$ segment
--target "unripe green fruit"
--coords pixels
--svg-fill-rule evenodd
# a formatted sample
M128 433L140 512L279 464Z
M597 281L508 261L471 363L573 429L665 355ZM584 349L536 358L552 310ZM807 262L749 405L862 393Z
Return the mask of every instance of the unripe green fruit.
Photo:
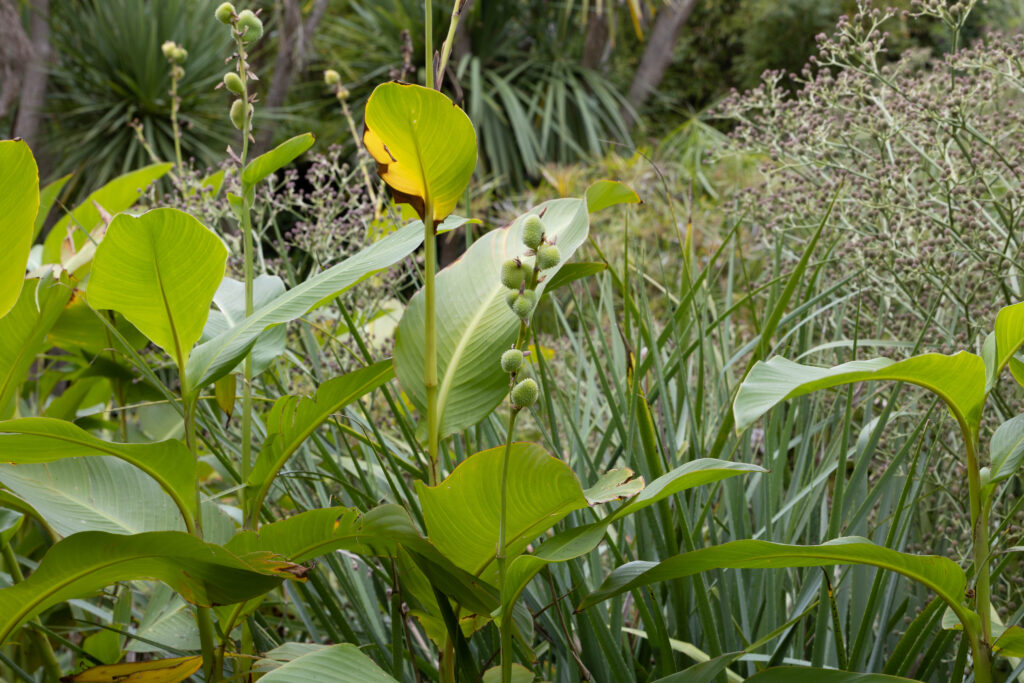
M536 249L542 244L544 237L544 228L540 218L535 215L530 215L525 219L523 228L522 239L524 245L531 249Z
M340 81L340 76L338 72L332 69L329 69L324 72L324 80L326 84L330 86L337 85Z
M510 259L503 262L501 273L501 281L504 286L517 291L525 279L526 272L521 262L517 259Z
M188 54L187 50L177 45L174 50L171 58L175 63L180 64L184 63L187 60Z
M177 46L173 41L168 40L164 42L161 46L162 53L168 60L172 60Z
M229 24L234 16L235 12L234 6L229 2L224 2L216 8L215 15L218 21L225 24Z
M516 407L523 408L529 407L536 402L539 393L539 389L536 381L531 378L527 378L516 384L511 393L512 402Z
M557 247L551 244L547 244L541 246L537 251L537 269L544 270L557 266L560 261L560 253Z
M252 104L247 103L242 100L237 100L232 103L230 114L230 118L233 124L237 129L241 130L245 123L246 113L251 117L253 110Z
M227 90L237 95L242 95L244 91L242 80L235 72L229 72L224 75L223 81Z
M506 303L509 307L509 308L514 310L515 303L519 295L518 290L510 290L506 292Z
M238 14L237 29L242 34L244 42L251 42L259 39L263 33L263 22L250 10L244 10Z
M523 352L518 349L509 349L502 354L501 361L501 366L504 372L509 373L516 373L522 368L524 355Z
M517 296L512 308L513 312L523 321L527 321L532 313L536 300L536 293L531 290L527 290Z

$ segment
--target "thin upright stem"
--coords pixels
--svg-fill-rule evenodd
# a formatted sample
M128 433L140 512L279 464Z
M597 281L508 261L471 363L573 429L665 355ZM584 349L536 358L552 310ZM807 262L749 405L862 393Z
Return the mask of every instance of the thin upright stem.
M433 45L433 27L432 0L425 0L425 26L424 30L425 46L425 60L426 76L425 83L428 88L433 88L435 83L433 57L434 50Z
M253 402L252 389L253 371L251 354L247 354L243 367L241 431L241 460L240 477L243 485L239 493L242 509L246 511L246 495L245 486L252 467L252 420ZM245 306L245 317L251 316L254 310L253 279L253 229L251 217L252 201L252 189L242 181L242 208L240 214L240 221L243 240L243 259ZM241 100L245 103L242 130L242 148L239 160L239 171L240 177L244 171L248 155L252 114L249 106L247 53L243 41L236 34L236 40L238 59L238 74L242 84ZM251 528L258 518L258 513L250 511L245 517L246 528Z
M424 376L427 404L429 474L429 485L436 485L440 480L439 442L438 387L436 334L436 293L435 289L436 263L436 236L432 216L432 203L428 195L425 205L424 235L425 251L425 276L424 289L425 307Z
M975 679L976 683L992 683L991 666L991 600L989 554L989 539L987 506L984 501L975 438L973 432L961 424L966 446L968 483L972 536L972 552L974 556L975 576L975 608L980 621L980 633L972 634L965 624L971 646L974 663Z
M180 99L178 95L178 85L179 79L175 71L181 68L176 66L172 69L171 96L171 120L176 162L176 169L179 174L183 171L183 166L180 139L180 129L177 117L180 106Z
M495 557L498 569L499 581L499 589L503 594L506 577L506 554L507 496L507 479L515 424L520 411L520 407L512 406L509 418L505 449L503 454L502 473L500 483L500 510L498 539ZM512 663L511 615L502 612L500 631L501 643L500 647L502 683L511 683Z
M33 627L37 626L41 627L41 623L38 618L33 618L29 621L30 629L30 636L38 653L42 657L47 679L56 681L61 679L62 675L60 664L49 640L43 632ZM13 583L18 584L25 579L12 547L0 538L0 551Z
M435 78L434 88L440 90L444 80L444 76L451 52L460 18L467 0L454 0L453 7L448 33L442 47L438 68Z

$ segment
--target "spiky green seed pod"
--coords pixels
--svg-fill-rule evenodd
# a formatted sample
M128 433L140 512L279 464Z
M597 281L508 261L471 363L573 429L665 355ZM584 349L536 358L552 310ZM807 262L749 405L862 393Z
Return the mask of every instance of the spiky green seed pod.
M231 121L236 128L241 130L245 124L245 118L247 114L251 118L253 111L253 105L246 103L242 100L235 100L231 106L230 115Z
M177 46L173 41L168 40L161 45L161 49L164 56L169 60L173 60L174 52Z
M187 50L177 45L174 50L171 58L174 63L179 64L183 64L187 60L188 56Z
M519 295L518 290L507 290L506 293L506 303L510 309L514 310L516 300L517 300Z
M329 86L337 85L340 81L340 76L337 70L329 69L324 71L324 79L325 83Z
M224 75L223 82L225 87L228 91L237 95L242 95L244 91L242 80L235 72L229 72Z
M523 228L522 239L524 245L531 249L536 249L542 244L544 237L544 227L539 217L535 215L530 215L525 219Z
M531 290L527 290L517 296L512 308L513 312L524 322L528 320L532 312L536 302L536 293Z
M518 259L510 259L503 262L501 273L501 281L504 286L517 291L524 281L526 274L526 270Z
M229 2L224 2L216 8L215 15L218 21L225 24L230 24L235 14L235 7Z
M250 10L244 10L238 14L237 24L237 28L245 42L252 42L258 40L263 34L263 22Z
M539 389L536 381L531 378L526 378L515 385L511 393L512 403L519 408L527 408L537 401L539 393Z
M501 361L501 366L504 372L512 374L518 372L521 368L523 364L524 355L522 351L518 349L509 349L502 354Z
M544 244L537 251L537 268L540 270L546 270L554 267L558 265L560 261L560 253L557 247L552 244Z

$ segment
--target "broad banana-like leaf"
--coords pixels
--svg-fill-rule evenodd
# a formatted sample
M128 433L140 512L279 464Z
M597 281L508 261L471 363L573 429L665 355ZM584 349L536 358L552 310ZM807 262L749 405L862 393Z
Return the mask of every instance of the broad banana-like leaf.
M747 427L780 402L820 390L856 382L884 380L902 381L922 386L941 397L961 426L972 434L977 433L986 394L986 373L984 361L977 355L965 351L950 356L931 353L896 362L886 358L850 362L831 368L824 368L801 365L780 357L757 363L740 386L733 408L738 430Z
M325 645L298 643L288 643L268 653L266 658L257 662L257 670L270 672L259 679L267 683L334 683L340 680L355 681L362 683L398 683L378 666L356 646L351 644Z
M275 559L270 553L257 553L239 557L219 546L207 543L187 533L171 531L126 535L91 532L74 534L51 547L36 569L25 581L0 591L0 644L27 620L52 606L71 598L81 597L115 582L133 580L157 580L167 584L192 604L209 606L241 602L271 590L285 578L294 578L295 565Z

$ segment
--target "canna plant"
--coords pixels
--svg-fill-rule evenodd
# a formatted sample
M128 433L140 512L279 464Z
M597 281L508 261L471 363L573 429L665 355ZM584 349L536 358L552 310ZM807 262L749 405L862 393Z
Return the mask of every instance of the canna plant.
M851 564L867 565L898 573L928 588L947 606L942 628L962 630L973 658L973 681L988 683L994 679L993 656L1024 657L1024 628L1003 625L994 611L990 572L997 548L993 547L991 509L1003 486L1018 473L1024 460L1024 415L1005 420L990 436L987 462L980 452L980 427L986 400L1008 366L1017 381L1024 386L1021 360L1015 355L1024 342L1024 303L1003 308L996 317L994 331L986 338L981 356L965 351L952 355L928 353L897 362L887 358L848 362L831 368L807 366L779 357L755 363L740 386L733 405L736 429L745 429L782 402L821 390L859 382L893 381L914 384L933 392L946 405L958 428L967 475L971 537L970 563L965 569L947 557L902 553L858 537L836 537L818 546L787 545L758 540L739 540L674 556L658 562L630 562L616 569L580 604L581 609L631 589L716 569L810 567ZM876 681L910 680L881 675L844 673L834 670L779 667L750 678L759 682L781 680ZM842 632L838 614L833 613L840 669L845 668ZM738 657L739 653L719 658L717 672ZM841 499L844 479L838 475L835 495Z
M548 293L595 270L567 262L588 238L590 214L639 199L630 189L608 180L595 183L583 197L551 200L476 241L461 259L439 272L436 267L436 236L468 222L453 214L472 178L477 155L473 124L439 90L401 83L381 84L366 105L364 142L397 203L409 203L420 218L287 289L280 279L255 273L261 241L252 219L257 187L313 146L312 135L298 135L257 158L248 158L256 102L247 52L264 31L258 14L222 3L214 17L230 30L237 50L222 85L232 96L229 117L242 136L233 185L211 177L202 190L217 193L224 186L241 235L241 282L227 276L229 252L224 239L193 216L172 207L131 213L138 191L171 171L173 164L159 162L109 183L60 220L39 247L29 249L64 181L41 189L32 153L22 141L0 142L3 233L14 251L3 263L0 308L0 484L0 547L12 585L0 589L0 646L14 636L29 641L49 680L59 679L68 668L53 648L54 633L40 619L50 608L120 582L155 580L167 585L189 609L196 645L167 660L120 662L125 640L116 634L102 661L94 646L80 650L99 665L73 680L184 679L198 672L209 682L261 673L267 680L303 680L322 667L361 672L359 680L394 680L355 646L289 643L268 652L259 642L259 608L269 594L309 580L313 559L341 550L387 565L437 650L440 680L476 679L485 663L467 647L468 640L495 624L500 634L500 679L508 682L534 660L532 616L518 598L542 568L586 555L625 517L694 487L763 469L706 457L683 465L645 483L626 468L609 470L585 488L571 467L541 445L515 441L516 420L539 399L545 382L529 377L532 314ZM397 379L422 426L415 440L424 462L403 462L392 452L393 496L382 504L323 507L282 518L270 499L284 467L333 415ZM263 413L255 401L262 375L285 353L277 331L412 255L424 244L423 288L408 301L395 336L394 356L324 380L311 395L284 393ZM507 396L509 422L504 444L459 457L453 447L460 432L491 419ZM27 532L32 518L54 541L35 567L17 556L16 541ZM174 428L154 439L128 417L154 403L164 407ZM240 402L238 443L219 444L216 407L231 416ZM590 510L594 521L552 535L551 530L572 512ZM170 598L151 587L136 597L157 612ZM134 590L118 603L119 623L130 626ZM173 71L186 59L176 45L164 48ZM210 482L211 468L230 483L221 491ZM79 408L100 404L105 410L83 419ZM43 363L43 379L30 381L35 362ZM463 4L454 4L449 42Z

